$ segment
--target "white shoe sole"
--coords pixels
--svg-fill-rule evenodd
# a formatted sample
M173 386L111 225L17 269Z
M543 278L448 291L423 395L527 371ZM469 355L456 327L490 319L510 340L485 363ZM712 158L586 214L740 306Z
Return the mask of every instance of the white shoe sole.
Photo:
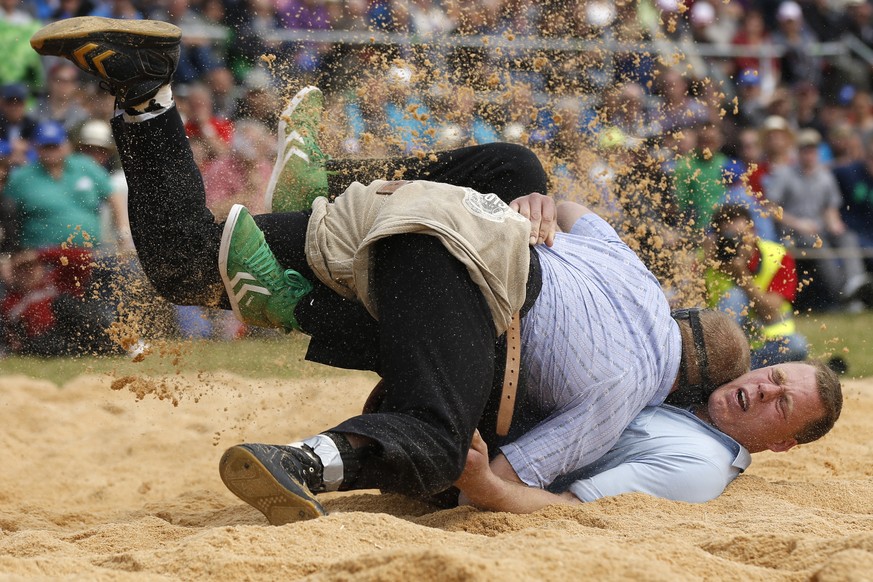
M268 212L272 212L272 204L273 194L279 178L291 155L297 155L308 162L308 155L297 147L289 146L289 142L293 140L296 132L286 136L287 124L285 119L289 118L307 95L313 91L321 91L317 86L307 86L299 91L282 112L279 118L277 144L277 158L269 181L264 196L265 207Z

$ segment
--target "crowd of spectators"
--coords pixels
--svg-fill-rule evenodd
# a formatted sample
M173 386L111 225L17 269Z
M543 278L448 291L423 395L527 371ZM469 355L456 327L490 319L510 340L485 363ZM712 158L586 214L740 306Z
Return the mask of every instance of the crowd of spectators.
M0 0L0 253L0 301L3 350L46 355L113 350L96 331L78 345L46 340L72 318L93 330L112 319L123 300L93 286L119 270L138 277L124 212L126 187L106 122L113 110L113 99L66 60L37 57L28 40L41 25L63 18L88 15L167 20L183 28L183 45L173 91L205 182L210 207L220 219L236 201L263 212L262 194L271 171L277 117L286 96L306 84L318 84L326 94L323 148L336 157L426 155L428 151L494 141L521 142L535 149L552 175L552 195L586 202L608 216L636 247L677 303L704 302L702 281L689 281L703 241L714 236L711 221L724 204L749 208L757 238L782 243L796 258L800 293L791 296L797 309L863 310L873 303L869 270L873 263L873 64L873 2L863 0L431 0ZM176 311L175 331L189 337L234 338L247 331L225 319L188 308ZM70 296L88 306L80 312L62 311Z

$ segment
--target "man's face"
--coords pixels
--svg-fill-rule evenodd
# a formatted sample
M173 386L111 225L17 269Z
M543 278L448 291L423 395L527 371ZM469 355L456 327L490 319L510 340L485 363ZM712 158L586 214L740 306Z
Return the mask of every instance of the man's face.
M10 98L6 97L0 103L0 108L9 122L14 123L19 123L25 117L26 107L25 101L17 98Z
M41 164L48 168L53 168L62 166L69 152L69 147L67 142L56 145L47 145L36 147L37 156Z
M720 430L733 438L753 453L769 449L778 452L787 450L797 444L795 437L808 423L824 416L825 412L816 384L816 370L813 366L802 363L786 363L750 371L737 379L716 389L708 400L707 411L710 421Z
M742 216L738 216L727 222L720 224L718 228L718 234L724 237L730 237L742 241L743 245L750 249L754 249L757 238L754 222Z
M799 161L802 166L806 168L809 168L817 166L819 159L818 149L817 146L811 146L805 145L798 150L799 156Z

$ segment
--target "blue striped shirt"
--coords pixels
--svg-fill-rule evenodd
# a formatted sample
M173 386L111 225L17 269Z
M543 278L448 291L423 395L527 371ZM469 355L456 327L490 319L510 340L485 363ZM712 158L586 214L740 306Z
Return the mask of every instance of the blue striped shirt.
M670 315L670 307L658 281L605 221L593 214L583 215L569 233L558 233L553 247L537 246L543 278L542 289L531 311L522 319L522 366L529 401L546 415L545 419L518 439L500 448L520 478L530 486L545 487L558 477L589 464L608 452L628 425L644 407L658 405L665 399L678 373L681 355L680 329Z

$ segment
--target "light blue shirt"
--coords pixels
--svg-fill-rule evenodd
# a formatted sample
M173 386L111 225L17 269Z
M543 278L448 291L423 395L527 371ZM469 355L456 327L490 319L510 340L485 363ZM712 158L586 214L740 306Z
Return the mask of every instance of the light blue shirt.
M580 218L569 233L558 233L553 247L537 246L544 285L534 305L522 321L522 364L528 399L545 419L501 450L519 477L528 485L544 488L558 477L595 461L612 448L624 430L644 407L662 404L677 377L681 356L681 336L659 282L606 222L592 213Z
M645 408L624 431L616 444L603 456L595 462L556 481L549 489L555 492L568 490L584 502L631 492L639 492L666 499L689 502L706 502L719 496L731 481L751 464L750 452L731 438L685 410L667 405Z

